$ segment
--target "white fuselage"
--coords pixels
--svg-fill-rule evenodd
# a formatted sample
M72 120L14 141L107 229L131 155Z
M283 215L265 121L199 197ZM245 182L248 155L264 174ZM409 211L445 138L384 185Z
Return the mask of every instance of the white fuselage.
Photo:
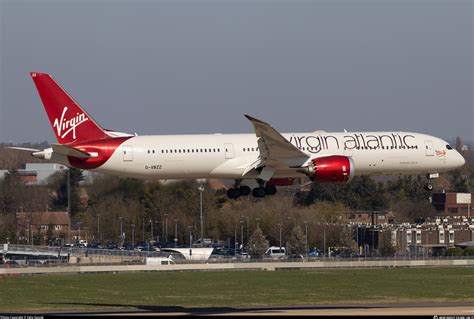
M105 164L93 171L142 179L163 179L218 178L232 179L253 178L258 177L258 171L243 175L247 167L257 160L260 154L256 134L208 134L206 135L180 135L138 136L132 137L119 146ZM352 158L355 163L355 175L374 174L388 175L397 174L423 174L443 172L462 166L465 162L461 155L446 142L438 138L424 134L400 132L347 132L333 133L319 131L310 133L287 133L281 134L294 145L310 156L309 160L314 158L332 155L344 155ZM282 166L276 170L272 178L297 177L306 176L295 169Z

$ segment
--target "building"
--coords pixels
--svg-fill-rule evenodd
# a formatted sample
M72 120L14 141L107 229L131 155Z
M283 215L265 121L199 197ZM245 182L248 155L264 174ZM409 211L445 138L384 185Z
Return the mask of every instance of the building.
M473 209L472 205L474 197L474 193L433 193L431 201L432 204L441 216L458 216L473 217Z
M415 255L423 254L427 256L438 255L443 255L446 250L453 247L457 244L474 240L474 226L464 225L445 225L441 224L436 226L428 225L423 225L419 227L400 228L392 231L392 242L398 249L400 253Z
M48 182L48 178L55 173L67 169L67 166L59 164L53 163L26 163L24 168L17 170L20 177L26 184L32 185L41 184L45 184ZM4 178L5 174L7 174L9 170L0 170L0 179Z
M392 212L384 211L352 211L347 213L347 218L348 222L358 224L380 225L394 222L394 216Z
M447 249L452 248L463 243L474 241L474 219L465 217L452 216L454 217L437 217L433 219L428 219L422 224L412 224L408 223L398 224L372 225L364 225L358 224L352 226L357 228L354 233L357 234L355 240L357 243L367 255L377 255L380 247L382 238L381 234L385 232L390 232L391 245L396 249L398 255L411 256L433 256L444 255Z
M71 223L68 212L19 212L16 214L17 232L17 237L20 242L32 244L34 239L34 244L42 244L38 241L49 244L48 240L58 241L59 240L68 238Z

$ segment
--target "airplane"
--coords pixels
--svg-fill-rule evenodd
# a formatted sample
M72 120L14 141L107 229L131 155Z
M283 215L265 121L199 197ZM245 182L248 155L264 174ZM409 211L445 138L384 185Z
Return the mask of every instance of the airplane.
M221 134L167 135L142 136L104 129L64 90L55 81L51 75L37 72L30 72L55 134L58 142L43 150L29 149L16 147L12 148L31 152L32 156L76 168L125 177L148 180L191 179L233 179L233 185L226 193L232 199L250 195L259 198L275 194L278 186L291 185L300 178L309 179L308 183L348 183L356 175L405 175L426 174L428 178L436 178L440 173L464 166L465 159L443 139L419 133L401 132L334 132L317 131L304 133L280 133L270 125L249 115L245 115L252 125L256 134ZM256 179L258 186L252 189L241 183Z

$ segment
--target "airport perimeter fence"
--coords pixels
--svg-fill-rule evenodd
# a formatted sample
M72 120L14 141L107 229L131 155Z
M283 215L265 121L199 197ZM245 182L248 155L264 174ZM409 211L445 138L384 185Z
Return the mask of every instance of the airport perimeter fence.
M291 263L298 262L311 263L332 262L336 263L345 262L349 263L375 261L406 261L429 260L474 260L474 256L426 256L406 255L390 257L367 257L363 256L331 257L309 257L305 256L295 257L286 256L281 258L273 258L267 257L251 258L245 255L243 256L212 255L208 258L204 258L200 259L195 257L191 260L185 258L178 253L167 251L136 251L113 249L92 249L88 248L32 246L18 245L9 245L8 252L4 252L0 249L0 253L7 253L14 257L0 263L0 268L9 268L70 266L85 265L96 266L119 265L147 265L147 258L160 258L170 261L171 264L219 264L244 263L248 264L255 263Z

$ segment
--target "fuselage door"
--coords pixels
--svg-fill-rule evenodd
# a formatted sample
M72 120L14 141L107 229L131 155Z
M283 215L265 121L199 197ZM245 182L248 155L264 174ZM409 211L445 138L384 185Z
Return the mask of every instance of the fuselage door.
M133 150L132 146L122 146L123 156L123 161L133 161Z
M434 156L434 152L433 143L432 141L425 141L425 152L426 156Z
M230 159L234 158L234 153L233 144L227 143L224 144L225 154L225 159Z

